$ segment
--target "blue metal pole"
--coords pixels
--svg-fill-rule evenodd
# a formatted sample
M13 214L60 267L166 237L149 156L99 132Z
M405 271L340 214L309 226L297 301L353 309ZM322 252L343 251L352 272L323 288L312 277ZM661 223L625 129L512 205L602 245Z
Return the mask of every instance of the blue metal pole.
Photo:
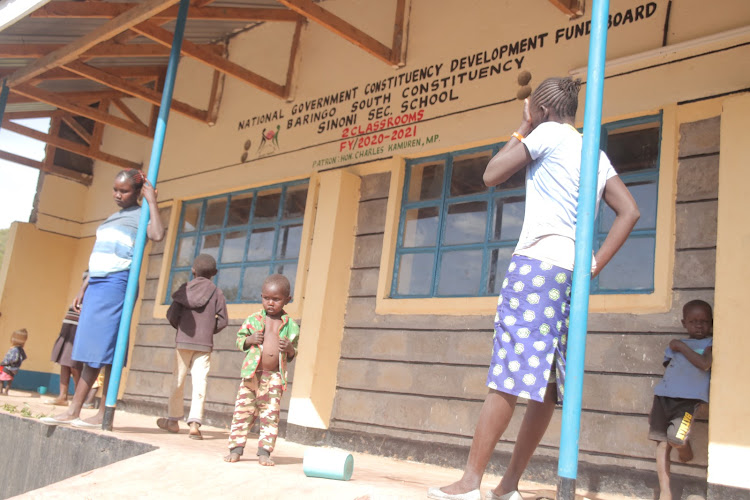
M4 79L2 83L2 88L0 91L0 130L2 127L4 113L7 103L9 92L9 88L7 85L7 79Z
M558 475L557 500L573 500L575 496L575 482L577 475L580 425L589 298L591 264L596 201L602 104L609 7L609 0L593 0L584 121L584 128L576 230L575 253L566 366L564 402L562 412L562 420Z
M128 345L132 316L137 294L139 278L147 236L146 231L149 219L149 209L145 200L141 213L132 262L129 274L122 314L119 327L114 357L106 399L106 405L102 429L111 431L112 427L123 367ZM190 0L180 0L173 41L166 75L165 82L154 138L147 176L152 185L156 186L177 70Z

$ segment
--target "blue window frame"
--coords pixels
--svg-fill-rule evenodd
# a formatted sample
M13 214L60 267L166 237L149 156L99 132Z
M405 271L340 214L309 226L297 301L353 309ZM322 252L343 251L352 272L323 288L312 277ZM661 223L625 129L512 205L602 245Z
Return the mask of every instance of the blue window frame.
M505 143L437 155L407 162L391 291L392 298L465 297L498 295L504 275L521 231L525 206L525 170L519 171L503 184L492 188L484 187L482 175L489 160ZM661 116L656 115L604 125L602 131L602 145L622 179L632 192L641 210L641 219L623 248L592 284L592 293L647 293L653 290L653 273ZM614 218L612 210L601 202L595 237L596 249L601 245Z
M210 254L216 259L218 272L214 280L217 285L224 293L228 303L260 303L260 289L263 281L269 274L278 273L285 275L290 281L293 291L301 242L303 220L309 182L305 180L279 184L183 202L173 254L166 303L170 303L172 292L191 278L192 261L200 253Z

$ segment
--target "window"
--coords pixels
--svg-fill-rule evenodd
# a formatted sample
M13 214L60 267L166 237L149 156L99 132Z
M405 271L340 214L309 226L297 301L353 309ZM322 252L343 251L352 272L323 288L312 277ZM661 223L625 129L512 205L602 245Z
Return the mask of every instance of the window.
M488 188L483 185L482 176L487 163L503 143L410 161L407 165L390 296L396 298L498 296L504 275L520 234L525 208L525 171L519 171L502 185ZM632 192L641 210L641 218L627 243L592 285L592 293L646 293L653 290L653 274L661 119L659 115L603 125L601 143L622 179ZM601 245L614 218L614 213L602 202L595 230L595 249Z
M214 281L223 292L228 303L259 303L262 281L270 274L277 273L285 275L290 281L293 292L301 241L302 227L309 181L301 181L264 187L196 200L183 203L174 250L167 294L167 303L171 300L172 291L191 278L191 268L194 258L201 253L210 254L216 259L218 271Z

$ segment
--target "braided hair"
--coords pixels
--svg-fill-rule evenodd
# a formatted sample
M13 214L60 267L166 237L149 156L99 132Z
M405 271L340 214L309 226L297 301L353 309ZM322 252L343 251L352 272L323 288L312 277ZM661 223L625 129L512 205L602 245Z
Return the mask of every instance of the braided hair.
M140 191L146 180L146 176L141 170L135 169L126 169L121 171L117 174L116 179L129 182L135 189L136 191Z
M578 96L581 86L581 79L574 80L568 76L564 78L549 78L543 81L534 91L531 97L531 103L538 107L543 106L554 111L561 117L570 118L574 119L577 111L578 101Z

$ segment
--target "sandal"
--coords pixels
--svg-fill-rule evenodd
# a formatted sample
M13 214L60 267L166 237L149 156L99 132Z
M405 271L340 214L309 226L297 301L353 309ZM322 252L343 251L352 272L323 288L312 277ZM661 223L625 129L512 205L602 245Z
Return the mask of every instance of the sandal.
M177 421L171 420L167 418L158 418L156 423L159 428L171 433L179 433L179 425Z

